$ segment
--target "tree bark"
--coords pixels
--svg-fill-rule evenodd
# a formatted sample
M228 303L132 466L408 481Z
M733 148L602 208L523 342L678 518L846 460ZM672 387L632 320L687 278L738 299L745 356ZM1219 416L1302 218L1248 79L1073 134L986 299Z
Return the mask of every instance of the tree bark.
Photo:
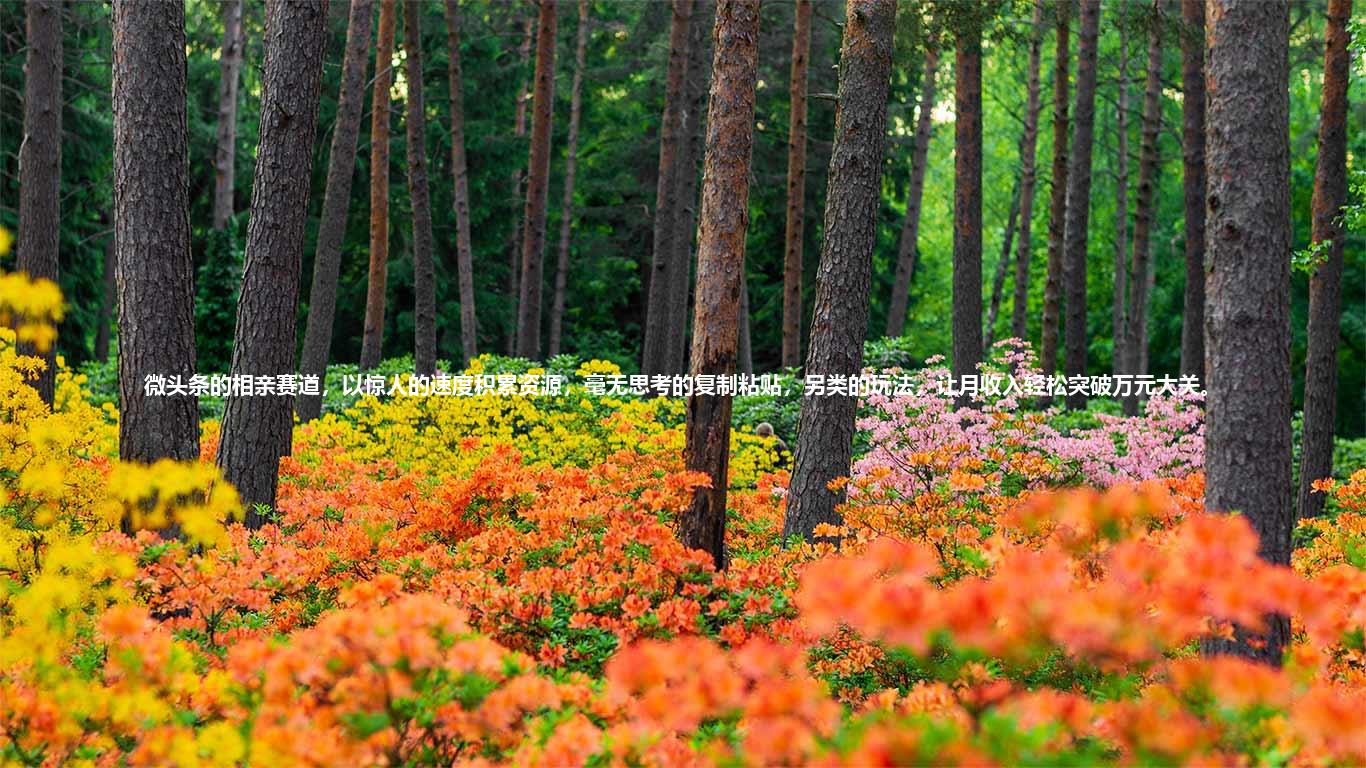
M1291 504L1290 247L1288 47L1289 3L1269 0L1210 0L1208 22L1206 161L1208 188L1206 223L1207 282L1206 347L1208 357L1205 441L1206 511L1244 513L1260 537L1260 556L1271 563L1289 565L1294 514ZM1234 642L1208 641L1206 651L1233 653L1277 664L1289 639L1289 622L1284 616L1270 618L1265 634L1255 638L1244 628Z
M380 9L376 37L376 69L372 91L370 177L369 264L367 282L367 294L360 363L361 370L368 370L379 364L382 356L386 298L389 233L390 94L393 77L393 52L395 29L395 0L379 0Z
M23 136L19 153L19 182L20 190L16 269L32 277L57 281L59 268L60 196L61 181L62 79L63 48L60 1L55 0L33 0L26 5L26 38L28 46L25 67ZM25 343L19 347L20 354L42 357L46 366L30 383L49 406L53 405L56 373L56 346L41 351Z
M329 165L314 260L314 268L309 295L309 308L301 357L300 374L323 378L328 361L336 304L337 283L340 267L342 242L345 235L356 155L356 148L362 116L372 11L372 0L353 0L349 14L336 121L329 153ZM312 420L321 414L321 386L317 395L300 395L296 402L300 421Z
M114 234L112 217L107 212L102 218L103 223L110 227L102 262L102 286L99 309L97 317L96 336L94 346L95 359L101 362L108 362L110 340L113 317L113 305L116 300L117 289L116 278L116 243Z
M260 133L231 366L232 376L278 376L294 373L299 275L301 268L326 32L327 3L297 3L284 0L268 0L266 8L267 41L262 86ZM292 394L228 396L224 412L218 462L226 479L236 487L247 510L245 525L258 528L266 521L254 505L275 506L279 458L291 452Z
M118 347L120 405L119 452L121 460L148 463L164 458L191 460L199 455L199 423L197 397L146 396L144 378L153 373L187 379L195 373L193 262L190 249L185 24L183 4L116 0L113 5L113 69L115 246L119 320Z
M746 233L749 220L748 191L752 148L759 31L759 0L718 0L714 30L715 50L713 59L698 248L698 266L690 374L729 375L736 371L739 305L743 279ZM725 566L724 539L732 396L693 393L687 403L685 461L687 469L709 474L711 487L696 489L688 508L679 516L679 535L683 544L709 553L718 569Z
M955 56L955 153L953 275L952 298L952 349L951 372L955 379L976 374L982 355L982 163L981 30L973 23L971 28L958 32Z
M415 337L414 372L419 375L432 376L436 370L436 320L434 246L425 141L425 103L423 83L423 58L421 38L421 17L424 4L418 0L405 0L404 27L404 45L406 57L407 100L405 110L407 173L411 205L415 302L414 315Z
M1034 196L1037 182L1036 163L1037 136L1040 111L1040 75L1044 0L1036 0L1034 5L1027 80L1027 94L1024 133L1021 140L1021 164L1020 223L1015 270L1014 296L1011 335L1018 339L1027 339L1027 317L1030 265L1032 253L1031 239Z
M921 93L919 101L917 125L912 153L912 162L908 186L906 210L900 234L897 262L885 330L887 336L900 336L904 334L910 287L913 279L918 253L918 236L929 144L933 126L932 114L936 96L936 76L939 60L938 45L929 44L924 55Z
M1013 191L1003 238L1001 253L997 263L993 279L992 291L987 313L988 317L983 332L983 350L988 350L994 340L994 330L998 318L1007 271L1010 264L1010 255L1012 251L1019 213L1021 189L1018 178Z
M673 0L665 90L665 100L660 127L660 141L651 266L647 296L646 319L642 358L642 372L649 374L671 374L679 371L671 365L669 340L673 332L672 325L686 321L685 315L670 310L677 305L670 297L670 287L678 282L672 272L680 266L672 259L674 238L682 236L676 231L674 209L679 203L675 198L679 191L678 174L683 171L676 162L683 142L684 90L690 43L689 29L695 0Z
M868 320L873 249L875 245L891 60L895 7L893 0L853 0L849 1L840 60L839 105L828 182L822 249L816 279L816 292L805 374L855 376L861 371ZM812 396L802 398L794 471L788 492L783 534L784 540L798 536L811 541L818 525L843 523L836 506L844 501L845 491L828 488L833 479L849 476L857 401L855 396Z
M1148 283L1151 257L1151 234L1153 227L1159 157L1158 136L1162 114L1162 85L1161 76L1162 54L1161 27L1163 22L1161 0L1154 0L1149 32L1149 42L1139 165L1139 172L1128 303L1125 331L1123 372L1136 375L1146 373L1147 323ZM1124 410L1127 415L1138 415L1139 397L1131 396L1124 399Z
M1067 376L1085 376L1087 367L1087 250L1094 126L1097 48L1100 8L1099 0L1081 0L1078 51L1077 86L1068 180L1063 279L1066 297L1064 332L1064 369ZM1066 404L1069 409L1084 409L1087 398L1082 392L1067 394Z
M1205 370L1204 335L1205 243L1205 121L1204 26L1205 0L1181 0L1183 27L1181 31L1183 107L1183 127L1182 132L1185 256L1185 278L1180 371L1182 375L1204 376Z
M565 308L573 212L573 197L580 123L582 82L590 20L587 0L578 0L579 19L575 51L575 67L571 90L571 106L567 140L563 198L561 209L560 233L555 281L549 332L548 355L552 357L561 353L563 318Z
M224 0L221 7L224 32L220 51L220 76L217 121L217 137L215 157L215 179L212 224L214 231L224 228L234 212L236 128L239 77L243 59L242 0Z
M1337 220L1341 209L1347 203L1346 148L1346 121L1350 72L1349 34L1346 25L1351 16L1351 0L1334 0L1329 3L1315 185L1312 201L1312 242L1329 242L1326 259L1311 272L1301 462L1297 505L1301 517L1318 516L1323 510L1323 494L1312 492L1312 482L1331 475L1336 398L1337 352L1341 311L1341 281L1346 237Z
M555 0L540 0L531 138L524 224L522 268L519 303L517 355L536 360L541 356L541 305L543 264L550 165L551 126L554 108L554 82L557 18Z
M462 352L467 362L477 356L477 322L473 275L473 261L470 226L467 159L465 144L463 82L460 45L460 15L457 0L445 0L445 19L447 31L448 79L450 101L453 204L456 226L457 265L460 308ZM575 116L571 122L571 134L577 137L577 77L576 73ZM572 153L566 180L567 186L572 186L573 162Z
M787 194L787 209L785 235L782 343L782 367L795 368L801 364L802 285L803 267L807 106L807 76L810 44L812 5L810 0L796 0L790 71Z
M1118 54L1119 64L1117 91L1115 171L1116 175L1115 246L1113 266L1112 325L1112 374L1125 373L1128 359L1124 346L1127 341L1127 307L1129 268L1128 237L1128 114L1129 110L1128 87L1128 18L1121 18L1119 23L1120 43Z
M514 215L512 238L509 254L507 293L512 313L511 324L505 340L505 353L510 356L515 353L517 340L518 307L524 221L517 217L518 210ZM523 75L519 88L515 107L514 128L514 137L520 139L526 136L526 130L528 109L527 104L531 81L526 75L526 66L529 59L536 32L536 17L528 14L523 21L523 36L518 51L520 69ZM525 169L517 168L511 178L514 206L524 205L523 187L525 179Z
M1070 1L1057 0L1055 8L1055 47L1053 141L1046 275L1041 325L1040 365L1043 375L1053 375L1056 371L1058 343L1068 178L1070 36ZM1044 403L1049 402L1052 398L1043 398Z

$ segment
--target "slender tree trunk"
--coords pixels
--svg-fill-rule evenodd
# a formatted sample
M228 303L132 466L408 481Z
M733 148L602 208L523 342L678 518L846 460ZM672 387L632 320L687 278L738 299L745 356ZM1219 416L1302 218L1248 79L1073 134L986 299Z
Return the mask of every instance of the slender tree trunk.
M1207 209L1206 347L1208 358L1205 440L1205 509L1211 513L1238 511L1246 516L1260 537L1260 556L1272 563L1289 566L1294 515L1291 501L1290 250L1288 47L1289 3L1271 0L1210 0L1208 22L1206 162L1208 184ZM1235 641L1210 640L1205 650L1232 653L1278 664L1289 638L1289 621L1284 616L1272 617L1260 638L1241 628Z
M367 370L379 364L382 356L386 293L389 234L390 93L393 77L393 50L395 30L395 0L379 0L380 7L376 39L376 69L372 91L370 178L369 262L366 306L360 362L360 369Z
M812 5L810 0L796 0L790 71L790 121L788 147L787 212L785 233L782 356L782 367L795 368L801 364L802 283L803 265L807 104L807 76L811 30Z
M1118 26L1120 31L1119 64L1116 124L1116 148L1115 163L1116 185L1114 273L1112 303L1112 374L1125 373L1128 357L1125 351L1129 272L1128 235L1128 187L1129 183L1128 158L1128 116L1129 110L1128 87L1128 20L1122 17Z
M1055 8L1055 47L1053 139L1047 261L1041 328L1040 364L1043 375L1053 375L1056 371L1059 328L1068 178L1070 37L1070 0L1057 0ZM1044 398L1044 403L1049 402L1052 398Z
M117 253L112 214L106 213L102 218L103 223L110 227L102 262L102 288L99 309L97 317L96 336L94 346L95 359L101 362L108 362L113 310L113 305L116 300L117 288L116 279L117 263L116 259Z
M1163 22L1161 0L1154 0L1150 29L1139 166L1139 173L1128 307L1125 332L1123 372L1136 375L1146 373L1144 369L1147 334L1148 276L1151 260L1151 236L1155 215L1154 210L1159 162L1158 134L1162 115L1162 86L1161 75L1162 55L1161 26ZM1125 414L1137 415L1139 399L1132 395L1124 400Z
M1008 268L1016 231L1021 191L1018 178L1012 195L1003 240L1001 253L997 263L993 279L992 290L988 311L988 318L984 328L983 345L984 352L989 349L994 340L994 330L998 317Z
M301 357L300 374L323 378L328 360L335 313L342 241L345 235L356 155L356 148L362 116L372 13L372 0L353 0L350 10L337 113L329 155L329 164L321 219L319 226L309 298L309 308ZM300 420L308 421L321 415L321 384L317 395L299 395L296 406Z
M822 248L816 279L816 292L805 375L856 375L861 371L868 319L873 250L875 246L895 10L894 0L851 0L848 4L840 61L839 108L829 173ZM832 491L829 486L834 479L849 476L857 400L854 396L808 396L802 398L794 471L789 489L783 532L784 540L797 537L812 540L820 523L839 525L843 520L836 507L845 499L844 489Z
M236 130L239 77L243 59L242 0L224 0L221 9L224 30L220 55L220 74L215 161L215 180L212 225L215 231L224 228L234 212Z
M679 267L670 257L673 253L673 239L680 236L676 231L674 210L678 202L674 199L679 189L677 175L681 172L677 160L683 140L684 90L690 43L689 29L695 0L673 0L664 106L660 129L660 142L651 267L647 296L646 319L642 358L642 371L647 374L670 374L678 372L670 369L669 341L673 324L686 321L686 316L670 311L676 304L669 295L669 288L677 282L671 271Z
M19 154L20 194L16 268L34 278L57 281L59 265L60 191L61 186L62 76L63 47L60 3L56 0L33 0L26 5L26 38L28 49L25 62L24 107L24 129ZM22 354L42 357L46 367L30 382L48 406L54 403L56 364L55 346L42 351L24 343L19 350Z
M1185 280L1180 371L1182 375L1205 376L1204 336L1205 244L1205 139L1204 0L1181 0L1183 23L1181 34L1183 106L1183 173L1185 260Z
M1331 474L1336 399L1337 353L1341 307L1341 280L1344 258L1344 233L1336 220L1347 199L1346 155L1346 121L1350 72L1349 35L1346 24L1351 17L1351 0L1333 0L1329 4L1319 134L1319 147L1312 207L1313 213L1312 242L1331 241L1326 260L1315 268L1310 277L1310 287L1303 430L1298 506L1300 517L1318 516L1323 510L1323 495L1312 491L1312 483Z
M737 364L738 372L742 374L753 374L754 370L753 361L750 312L749 290L747 276L742 273L739 313L739 324L737 354Z
M703 118L707 104L710 57L711 23L714 19L714 3L709 0L702 0L694 6L694 18L690 26L689 60L685 86L687 98L683 124L684 141L680 142L677 179L679 189L674 210L676 236L671 238L670 245L672 266L669 270L671 283L669 294L671 315L677 319L669 324L669 355L666 366L670 370L686 371L689 340L690 292L692 285L693 240L697 229L699 162L703 154Z
M936 96L936 76L939 60L938 46L930 43L925 50L923 66L922 82L907 198L907 204L899 241L897 262L885 331L886 336L900 336L904 333L910 288L915 269L918 252L918 236L925 175L928 159L928 148L932 133L932 114Z
M976 374L982 355L982 115L981 88L981 30L974 25L971 29L959 31L955 56L955 153L953 277L952 300L952 349L951 372L955 379Z
M523 253L520 292L517 355L531 359L539 359L541 352L541 305L543 264L550 165L551 126L554 108L554 86L557 13L555 0L540 0L532 123L526 203L524 217Z
M718 0L714 31L715 51L713 60L698 249L697 283L690 372L694 375L729 375L736 371L739 304L742 290L748 211L748 186L752 147L759 30L759 0ZM707 473L712 487L695 489L691 503L679 518L679 537L685 545L708 552L719 569L725 566L724 539L732 396L693 393L687 403L685 460L687 469Z
M1085 376L1087 369L1087 243L1094 129L1097 48L1100 8L1099 0L1081 0L1078 52L1077 86L1068 181L1063 275L1066 299L1064 330L1064 369L1067 376ZM1079 392L1065 397L1068 409L1085 409L1087 397Z
M517 339L519 284L523 246L523 220L516 217L519 212L514 206L512 241L510 248L507 283L507 293L512 315L511 323L505 341L505 352L509 355L515 354ZM515 109L514 126L514 137L520 139L526 136L527 126L528 103L531 81L525 73L536 31L536 16L528 14L524 19L522 41L519 47L519 68L523 74L519 87ZM515 206L524 205L525 199L523 193L526 169L519 168L512 173L511 183Z
M232 376L280 376L295 372L296 312L306 222L327 22L326 3L296 3L285 0L267 0L266 12L267 41L262 86L260 133L231 366ZM228 396L225 407L218 461L226 479L236 487L248 511L245 525L257 528L266 522L253 505L275 506L279 458L291 452L292 394Z
M1026 110L1024 132L1021 141L1021 164L1020 223L1018 247L1015 265L1014 300L1011 328L1011 335L1018 339L1027 339L1027 320L1033 205L1037 178L1036 159L1038 124L1040 109L1040 75L1044 0L1035 0L1033 13L1028 70Z
M190 249L185 24L183 4L116 0L113 5L114 218L118 299L119 429L119 453L121 460L148 463L164 458L190 460L199 455L199 423L197 397L147 396L143 385L147 376L157 374L187 379L195 373L193 262Z
M448 81L450 98L452 175L453 183L453 207L456 224L456 239L461 328L462 352L467 362L477 356L477 325L473 273L473 260L470 227L467 159L465 146L463 82L460 47L460 15L457 0L445 0L445 19L447 31L448 66ZM571 158L567 183L572 179L573 162ZM571 134L576 130L576 125L571 125Z
M421 17L424 4L418 0L405 0L404 26L407 96L405 121L406 137L407 172L412 214L415 308L414 312L415 340L414 370L417 375L434 375L436 370L436 315L434 249L425 141L425 99L422 79L424 74L421 35Z
M567 141L563 199L561 209L560 233L548 347L549 355L553 357L561 352L563 317L565 309L573 210L573 196L580 122L582 82L590 20L587 0L578 0L579 20L575 52L575 67L571 90L571 107Z

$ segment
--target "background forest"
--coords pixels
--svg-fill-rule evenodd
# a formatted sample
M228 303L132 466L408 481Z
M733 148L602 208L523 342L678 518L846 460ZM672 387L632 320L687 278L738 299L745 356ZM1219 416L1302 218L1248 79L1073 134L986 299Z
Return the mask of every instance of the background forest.
M667 2L590 2L564 316L563 350L582 359L608 358L629 372L641 367L671 20ZM509 352L516 333L516 302L509 299L510 253L522 215L529 138L517 129L520 94L528 107L534 52L527 44L536 10L526 2L464 2L461 42L473 274L480 351ZM63 126L60 284L71 305L60 328L58 350L72 365L108 356L113 326L111 25L103 3L69 3L63 7ZM235 165L229 236L212 236L224 15L217 2L190 0L187 9L190 218L196 275L199 370L226 372L257 143L265 8L252 0L241 4L242 63L235 117ZM1095 153L1088 238L1088 371L1112 369L1115 254L1133 236L1150 4L1107 5L1099 43ZM746 257L752 366L760 372L781 366L790 56L793 3L763 3ZM986 28L983 67L983 305L990 307L994 278L1018 226L1011 224L1021 171L1020 140L1026 115L1031 2L1003 3ZM1174 374L1179 370L1184 283L1179 13L1165 14L1150 275L1149 372ZM953 56L939 56L916 262L901 349L915 361L950 352L953 215ZM906 204L927 41L942 33L920 2L899 4L871 301L870 339L885 328ZM422 6L425 135L435 247L438 358L462 360L452 193L447 44L441 3ZM842 3L816 2L811 20L802 334L809 326L834 121ZM1308 246L1322 67L1324 3L1305 1L1292 4L1290 48L1291 193L1296 250ZM368 47L365 96L344 235L330 360L344 362L360 358L370 246L371 104L375 52ZM406 174L407 67L394 66L390 124L387 306L384 357L411 354L414 308L411 206ZM1345 437L1366 435L1366 248L1358 231L1346 245L1336 433ZM21 3L0 3L0 227L17 229L25 13ZM543 327L550 323L578 22L574 2L559 5L546 254ZM329 19L298 318L301 345L346 39L348 4L332 3ZM1052 140L1053 33L1044 18L1037 148L1038 185L1033 210L1026 339L1038 345L1046 266ZM1296 269L1292 289L1292 366L1297 410L1302 397L1308 278ZM1357 99L1348 112L1348 173L1359 173L1366 153L1366 101ZM1013 269L1002 293L992 338L1008 337L1013 309ZM1124 215L1116 216L1121 183L1127 190Z

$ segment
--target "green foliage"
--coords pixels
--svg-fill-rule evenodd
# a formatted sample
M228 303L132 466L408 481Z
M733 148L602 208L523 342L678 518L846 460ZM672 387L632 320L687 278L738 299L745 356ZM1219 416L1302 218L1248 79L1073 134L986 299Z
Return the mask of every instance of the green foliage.
M195 326L197 341L197 368L199 372L208 374L228 372L230 368L238 298L242 272L242 254L237 245L231 222L226 228L207 233L204 260L198 271L196 283Z

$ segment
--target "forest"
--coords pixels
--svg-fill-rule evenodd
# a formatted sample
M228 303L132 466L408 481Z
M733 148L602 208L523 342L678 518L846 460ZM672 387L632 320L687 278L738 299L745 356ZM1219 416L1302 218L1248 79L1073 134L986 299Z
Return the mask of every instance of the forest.
M0 9L0 757L3 765L1083 765L1366 764L1366 164L1366 24L1348 0L5 0Z

